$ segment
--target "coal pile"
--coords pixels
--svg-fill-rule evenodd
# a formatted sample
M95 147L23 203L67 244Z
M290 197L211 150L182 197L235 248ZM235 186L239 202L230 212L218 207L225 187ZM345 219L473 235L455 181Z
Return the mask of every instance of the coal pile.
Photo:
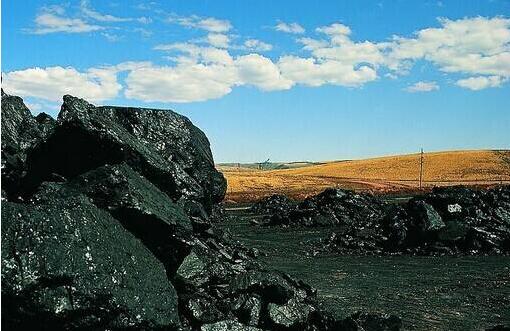
M276 208L264 208L268 211L274 210L274 212L262 221L262 225L271 226L303 226L307 227L326 226L350 226L361 227L378 224L378 222L384 214L386 204L382 202L370 194L338 189L327 189L316 196L310 197L298 204L284 203L275 204ZM261 205L266 206L268 202L279 201L287 201L277 195L277 199L271 197L256 204L255 206ZM255 210L262 208L258 207Z
M217 205L225 195L226 183L222 175L216 171L207 137L186 118L171 111L134 108L96 107L78 98L66 95L57 121L45 115L33 117L20 98L2 94L2 325L7 329L34 330L339 330L389 330L398 329L395 316L360 314L338 322L321 310L311 287L282 273L265 270L255 259L255 252L242 247L212 225L212 219L221 218L221 209Z
M264 198L255 203L251 208L251 211L255 213L264 214L286 213L290 210L294 208L297 204L295 201L289 198L284 195L278 194L274 194Z
M323 251L331 251L343 254L372 254L469 255L510 255L510 186L502 186L494 189L479 190L462 187L436 188L430 193L412 199L402 205L389 204L372 195L336 189L328 189L317 195L307 199L295 207L283 208L263 219L262 226L301 226L314 227L327 226L333 229L330 237L324 240L313 250L314 254Z
M401 251L419 254L440 254L497 255L510 253L510 186L503 186L492 189L486 190L476 190L463 187L437 188L430 193L413 199L403 206L396 206L390 210L383 221L384 232L388 239L385 244L385 250L390 251Z

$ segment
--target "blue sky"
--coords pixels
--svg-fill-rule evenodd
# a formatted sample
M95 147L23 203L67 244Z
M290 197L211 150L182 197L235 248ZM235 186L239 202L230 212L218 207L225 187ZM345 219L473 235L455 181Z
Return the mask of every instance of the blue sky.
M269 159L276 161L346 159L415 152L422 147L427 151L461 149L510 148L510 0L464 1L125 1L25 1L2 2L2 65L3 87L7 92L22 96L34 113L45 111L56 117L63 93L80 96L96 104L131 105L172 109L189 117L208 134L217 162L254 162Z

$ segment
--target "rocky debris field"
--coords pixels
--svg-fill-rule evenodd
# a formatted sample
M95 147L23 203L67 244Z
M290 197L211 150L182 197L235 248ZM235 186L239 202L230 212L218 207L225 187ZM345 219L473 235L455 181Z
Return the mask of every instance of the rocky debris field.
M486 190L478 190L462 187L436 188L430 193L415 197L403 204L390 204L370 194L336 189L329 189L296 205L287 204L287 200L279 196L273 196L259 202L256 206L257 210L268 211L269 215L252 223L262 226L277 226L332 227L331 235L313 248L314 253L325 251L343 254L397 254L442 255L464 254L471 255L510 255L510 186L503 186Z
M314 288L281 272L266 270L256 259L257 251L245 248L211 225L212 221L219 222L223 214L218 206L225 193L226 181L215 169L209 143L205 135L186 118L168 110L110 107L96 107L83 100L67 95L56 121L44 114L33 117L21 98L7 95L2 92L2 326L7 329L30 330L197 330L212 331L235 330L399 330L401 323L398 317L382 314L359 313L337 321L321 309Z

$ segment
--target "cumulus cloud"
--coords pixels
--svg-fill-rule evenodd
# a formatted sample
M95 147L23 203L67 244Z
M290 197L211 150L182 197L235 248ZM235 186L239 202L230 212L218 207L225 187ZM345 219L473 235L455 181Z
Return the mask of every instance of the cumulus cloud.
M229 36L224 34L216 33L209 33L207 36L207 42L212 46L220 48L228 48L230 40Z
M346 64L339 61L331 60L320 61L314 58L303 58L292 56L285 56L279 59L278 65L284 78L291 80L296 83L317 87L325 84L329 84L350 87L357 87L362 85L367 82L377 79L377 73L374 69L366 65L355 67L350 64Z
M219 98L230 93L236 86L252 86L264 91L282 90L289 89L298 84L315 87L326 84L349 87L359 87L382 76L394 79L408 73L416 61L425 61L431 63L444 73L456 73L456 85L473 90L502 86L510 77L510 20L501 17L489 18L479 17L456 20L440 19L439 27L419 30L410 37L395 36L386 41L355 40L351 28L345 24L337 23L319 27L308 36L300 36L296 41L300 44L305 55L285 55L275 60L257 53L271 50L273 46L257 39L247 39L241 44L235 44L232 39L237 40L229 32L232 28L230 21L207 17L192 16L182 17L172 15L168 20L173 23L202 30L204 35L186 42L161 44L153 48L164 53L164 58L173 61L167 65L156 65L146 62L127 62L114 66L102 67L79 71L71 67L30 68L4 74L4 84L11 93L58 101L63 94L70 93L96 101L117 97L123 88L126 97L144 101L179 102L191 102ZM80 19L65 18L65 10L60 6L45 7L39 15L50 15L38 22L39 34L59 31L76 32L93 31L103 27L89 25ZM439 90L439 85L435 82L419 81L403 89L408 92L425 92ZM91 12L86 16L102 22L118 22L120 18L103 14L87 7ZM281 31L299 34L305 30L296 23L280 23L275 28ZM123 87L117 78L119 71L128 71ZM115 42L116 35L103 32L105 37ZM60 20L71 20L65 24L59 25Z
M183 26L193 28L201 29L209 32L220 33L224 33L229 31L232 27L231 23L227 20L223 20L211 17L205 18L193 15L187 17L183 17L172 15L166 20L170 23L174 23Z
M423 59L431 62L444 72L449 72L480 75L495 75L505 77L510 77L510 19L498 17L490 18L477 17L457 20L440 19L441 28L429 28L418 31L413 38L394 37L388 57L388 62L391 69L398 71L407 59L413 61Z
M305 30L302 26L297 23L290 23L280 22L273 28L278 31L294 34L301 34L305 32Z
M103 27L98 25L90 24L79 18L70 18L65 16L65 10L63 7L54 5L55 6L44 7L36 16L34 21L35 23L35 28L28 31L35 34L45 34L61 32L66 33L83 33L105 29Z
M183 102L202 101L221 97L231 92L232 87L235 83L235 75L223 70L228 69L221 65L216 64L212 65L195 64L185 66L181 65L174 67L167 66L143 68L137 70L131 71L126 79L127 88L125 92L126 97L151 102L157 101L164 102Z
M151 102L157 101L164 102L186 102L201 101L218 98L230 93L232 89L239 82L237 71L234 60L226 50L209 47L200 47L196 45L187 43L157 45L154 49L170 52L183 53L173 59L178 63L174 66L152 66L139 68L130 71L126 79L126 97Z
M414 63L419 60L431 62L440 70L447 73L465 74L482 76L472 80L457 82L461 86L477 83L489 87L499 86L510 77L510 19L498 17L490 18L477 17L457 20L439 19L440 27L419 30L410 38L395 36L389 41L378 42L370 41L355 42L351 39L352 31L347 25L337 23L317 28L314 32L327 38L302 37L296 40L303 45L303 49L310 52L311 57L299 58L292 56L287 56L280 59L279 64L284 76L307 85L318 86L325 84L352 86L361 85L377 78L377 72L382 69L390 70L383 76L396 78L400 75L408 74ZM415 92L430 89L434 90L436 86L419 84L406 90ZM341 73L347 75L348 79L336 77Z
M378 78L377 69L385 61L381 45L367 41L358 43L350 40L351 31L349 27L339 23L317 28L316 32L326 37L326 39L317 39L306 37L297 40L303 45L303 49L311 53L311 57L282 56L277 63L284 77L297 83L312 86L319 86L328 84L351 87L357 87Z
M81 72L72 67L62 67L58 66L43 68L38 67L3 73L3 87L7 93L27 97L32 97L52 101L60 101L63 95L70 94L93 101L102 101L116 97L123 86L117 81L117 73L121 71L130 70L134 70L148 65L148 62L126 62L114 66L98 68L91 68L86 71Z
M282 76L277 65L268 58L258 54L250 54L233 57L227 50L210 47L201 47L195 44L183 43L157 45L156 50L183 53L171 58L176 62L176 66L153 66L132 70L125 79L127 87L125 93L126 97L152 102L156 101L167 102L186 102L201 101L218 98L230 93L235 86L253 86L265 91L288 89L294 85L292 81Z
M272 50L273 46L272 45L256 39L249 39L244 42L244 47L249 50L256 51L265 52L263 51L268 51Z
M59 101L63 95L70 94L89 99L93 101L99 101L115 97L121 89L121 85L117 81L115 73L109 70L93 68L85 72L80 72L71 67L64 68L56 65L56 67L40 68L37 67L24 70L8 72L3 75L3 84L9 93L17 95L35 97L52 101Z
M436 90L439 90L439 85L434 81L428 81L430 82L425 81L421 81L413 84L404 89L405 91L413 93L420 92L428 92Z
M241 56L236 59L235 64L238 70L239 79L239 83L252 85L266 91L277 90L282 90L291 88L294 83L289 79L282 76L278 67L269 59L258 54L248 54L250 55Z
M465 79L461 79L456 82L456 85L465 88L476 91L492 87L498 87L502 84L508 80L508 78L504 78L499 76L479 76L477 77L470 77Z

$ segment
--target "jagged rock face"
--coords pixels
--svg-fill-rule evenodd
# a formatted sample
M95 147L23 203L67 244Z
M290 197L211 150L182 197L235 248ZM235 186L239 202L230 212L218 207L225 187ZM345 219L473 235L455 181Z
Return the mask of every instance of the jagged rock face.
M167 278L163 266L139 241L107 213L98 209L82 195L65 199L49 198L42 204L19 204L7 202L2 204L2 325L9 329L34 330L44 328L48 330L73 329L138 329L146 327L175 327L179 325L176 292Z
M63 106L52 134L29 154L27 180L32 187L47 179L54 172L66 178L72 178L80 174L103 165L125 162L152 182L174 200L185 199L195 200L203 204L207 211L211 210L212 204L222 200L226 189L226 180L215 168L208 141L204 134L186 118L171 111L133 108L111 107L96 107L83 100L65 95Z
M2 157L2 190L6 192L7 198L11 199L15 199L20 192L19 189L25 166L26 152L28 148L34 145L45 136L51 124L49 123L44 124L44 131L34 117L33 117L21 98L16 96L12 96L2 93L1 139Z

